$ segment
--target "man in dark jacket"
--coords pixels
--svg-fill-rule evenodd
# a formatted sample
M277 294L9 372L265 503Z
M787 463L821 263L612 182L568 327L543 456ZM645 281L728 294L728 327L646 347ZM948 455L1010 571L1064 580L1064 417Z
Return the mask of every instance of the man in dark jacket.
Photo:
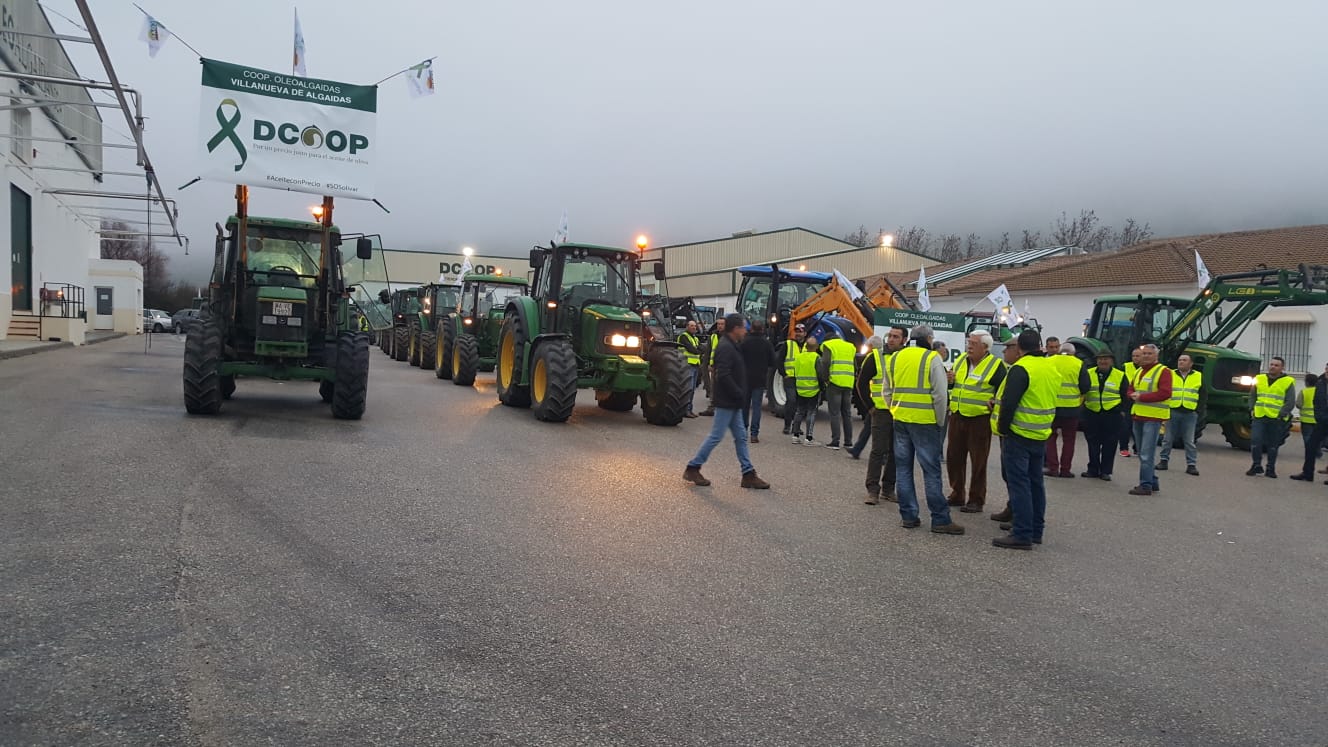
M728 430L733 436L737 457L742 470L742 488L769 489L769 484L758 477L749 457L747 439L742 420L742 412L749 401L746 369L740 345L746 335L746 320L741 314L731 314L726 317L725 333L718 341L711 354L714 382L713 396L714 418L710 433L695 456L688 462L683 478L699 486L711 485L710 481L702 476L700 469Z
M774 365L775 350L765 335L765 325L763 320L754 320L751 331L745 338L740 345L746 372L746 383L749 394L747 407L743 411L743 424L749 435L749 443L759 443L759 433L761 421L761 413L768 376Z
M1316 378L1312 387L1307 386L1311 393L1303 395L1301 414L1301 427L1303 432L1308 427L1312 432L1304 442L1305 452L1303 467L1300 474L1290 476L1294 480L1313 481L1315 474L1315 465L1320 449L1328 439L1328 367L1325 367L1325 374ZM1305 404L1308 404L1314 423L1307 426L1306 419Z

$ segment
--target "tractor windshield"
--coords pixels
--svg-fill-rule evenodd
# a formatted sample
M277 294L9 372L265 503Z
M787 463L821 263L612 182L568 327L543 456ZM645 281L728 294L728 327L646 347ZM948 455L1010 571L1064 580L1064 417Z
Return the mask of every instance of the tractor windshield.
M479 289L478 300L479 315L488 314L491 309L504 309L509 301L523 295L521 286L509 285L494 285L490 286L483 286Z
M565 305L583 307L589 302L597 302L618 307L631 307L633 291L631 280L630 262L619 262L610 257L590 254L581 257L569 255L565 258L560 295L561 302ZM617 268L620 263L628 271L624 273Z
M288 238L251 236L246 239L247 269L253 273L255 282L259 284L313 288L316 284L319 268L318 256L321 250L317 241L304 241Z
M737 311L750 319L763 318L768 314L774 312L786 313L799 306L820 289L821 285L815 282L784 280L780 282L777 296L772 309L770 304L773 282L771 277L749 276L744 281L743 292L738 302Z

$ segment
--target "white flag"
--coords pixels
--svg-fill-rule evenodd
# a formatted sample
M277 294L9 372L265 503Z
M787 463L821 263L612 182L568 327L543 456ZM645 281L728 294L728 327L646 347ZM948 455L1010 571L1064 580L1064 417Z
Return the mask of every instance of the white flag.
M298 15L298 9L295 9L294 22L293 55L292 74L307 77L305 42L304 37Z
M931 307L925 276L925 267L920 268L919 278L917 282L918 300L918 304L920 309L925 312L929 311Z
M568 215L566 210L564 210L561 217L558 230L553 238L552 242L555 246L567 243L569 239L569 230Z
M1012 306L1012 299L1006 286L1002 284L990 293L986 298L1000 311Z
M855 284L840 271L834 268L833 272L839 283L845 290L850 295L851 299L856 300L864 296L863 292L857 288Z
M458 273L458 284L462 283L466 274L470 273L473 268L469 256L466 256Z
M1208 269L1196 249L1195 254L1196 266L1198 278L1198 286L1205 289L1211 281L1211 276Z
M140 40L147 43L150 56L154 58L160 49L171 36L170 31L161 23L149 15L145 15L144 21L140 35Z
M405 77L410 89L412 98L416 98L435 94L434 75L432 64L432 60L426 60L417 65L410 67Z

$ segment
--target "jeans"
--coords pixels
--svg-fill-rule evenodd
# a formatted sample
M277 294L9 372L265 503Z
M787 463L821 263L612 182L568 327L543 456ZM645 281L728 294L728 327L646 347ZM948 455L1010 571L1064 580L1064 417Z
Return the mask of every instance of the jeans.
M1140 462L1140 486L1159 490L1160 484L1155 472L1155 461L1158 439L1162 423L1155 420L1132 420L1133 432L1136 449L1138 453Z
M1012 536L1023 541L1042 540L1045 524L1046 495L1043 469L1046 443L1025 438L1016 434L1002 438L1001 462L1009 496L1009 505L1012 515Z
M1320 428L1315 425L1307 425L1302 421L1301 427L1303 440L1305 444L1305 454L1302 474L1307 476L1312 480L1315 475L1315 465L1319 451L1328 435L1328 427Z
M732 434L735 444L736 453L743 475L755 471L750 459L746 434L741 421L741 410L736 408L717 408L710 432L697 453L688 464L689 467L701 467L708 459L712 451L722 440L726 430Z
M931 517L932 526L943 526L951 523L949 507L943 494L940 462L941 446L940 437L941 429L939 424L902 423L895 421L894 426L894 449L896 464L896 487L901 518L908 521L918 519L919 509L913 470L915 456L922 469L925 495Z
M813 437L813 429L820 400L819 396L805 397L798 396L793 399L788 406L796 409L792 424L792 434L801 436L804 419L806 424L806 439L810 441Z
M1063 416L1058 414L1053 420L1051 437L1045 442L1045 469L1049 469L1053 473L1067 474L1072 472L1072 463L1078 435L1078 412L1073 416ZM1056 444L1058 430L1062 443L1062 447L1058 456Z
M1088 447L1088 458L1087 473L1088 477L1108 476L1112 475L1122 426L1121 407L1112 410L1095 412L1085 409L1081 418Z
M687 400L687 413L693 413L693 402L695 395L698 378L698 372L699 366L688 364L689 376L689 392Z
M1251 445L1251 452L1254 465L1260 465L1262 460L1262 453L1267 453L1268 471L1275 471L1276 462L1280 445L1285 438L1289 423L1279 418L1254 418L1252 422Z
M1171 416L1161 451L1160 459L1164 462L1169 461L1175 437L1179 435L1183 441L1187 466L1197 466L1197 448L1195 442L1195 432L1197 424L1197 411L1178 407L1171 410Z
M797 398L795 380L793 377L786 377L778 373L776 375L775 384L782 384L785 395L784 424L784 433L790 433L796 409Z
M748 430L751 437L757 437L759 433L765 394L765 388L751 389L750 399L747 408L743 410L743 425Z
M895 491L896 463L893 447L893 434L894 424L892 415L889 410L873 409L871 413L872 418L870 432L872 446L869 456L865 486L869 494L878 496L891 494Z
M852 389L831 384L826 389L826 399L829 411L831 430L831 442L836 444L840 443L842 421L843 442L846 444L852 440Z
M952 495L956 502L963 503L967 493L967 504L979 507L984 506L987 490L987 469L992 435L989 415L965 416L952 412L950 433L946 448L946 463ZM971 485L966 486L966 468L971 460Z

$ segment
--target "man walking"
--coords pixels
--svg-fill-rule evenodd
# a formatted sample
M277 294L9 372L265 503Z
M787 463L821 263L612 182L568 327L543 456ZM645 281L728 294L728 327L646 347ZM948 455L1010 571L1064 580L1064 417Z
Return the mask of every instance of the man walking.
M782 372L782 384L785 396L784 420L783 435L790 435L792 422L796 411L796 404L797 400L794 369L797 356L804 349L806 337L806 329L804 324L799 323L794 328L794 338L783 340L777 356L777 364Z
M1086 394L1082 419L1089 453L1087 471L1080 476L1111 481L1117 445L1122 427L1123 400L1126 387L1124 374L1121 370L1114 367L1114 354L1109 350L1104 350L1096 356L1096 366L1088 371L1089 389Z
M1318 376L1306 374L1306 387L1303 391L1300 399L1301 427L1305 450L1303 469L1300 474L1290 476L1294 480L1313 481L1315 464L1320 450L1328 436L1328 375Z
M698 326L696 320L688 320L685 331L678 336L678 341L683 351L685 361L688 368L689 392L685 417L690 418L699 417L694 413L693 403L698 382L698 374L701 358L701 345L698 335Z
M715 406L714 420L709 434L697 453L688 463L683 478L699 486L707 486L711 484L700 472L714 447L720 443L726 431L732 434L737 457L742 471L741 487L767 490L769 483L759 478L750 460L746 435L742 425L742 410L747 405L746 375L742 353L739 346L746 334L745 318L738 314L731 314L725 319L728 323L725 334L710 352L715 378L714 400Z
M1076 356L1075 345L1067 342L1057 346L1058 353L1049 355L1045 361L1051 365L1050 370L1059 376L1056 417L1053 423L1051 436L1046 440L1045 475L1066 478L1073 478L1072 462L1078 435L1078 420L1084 394L1088 391L1089 383L1084 365ZM1059 431L1062 444L1059 456L1056 447L1056 435Z
M1181 437L1184 447L1187 467L1186 474L1197 476L1197 450L1195 439L1198 411L1202 389L1202 373L1193 369L1193 361L1191 355L1183 354L1178 357L1177 367L1172 374L1173 394L1170 404L1170 417L1163 441L1160 459L1155 469L1162 471L1169 470L1169 459L1176 437Z
M1018 358L1008 371L998 394L998 408L992 415L993 430L1002 438L1002 466L1010 499L1011 530L1009 535L991 540L994 546L1009 549L1030 550L1033 544L1042 544L1045 525L1046 494L1042 464L1046 451L1044 442L1050 437L1062 378L1049 359L1036 356L1041 344L1037 331L1025 330L1018 337Z
M854 376L854 361L857 351L856 347L848 341L837 338L829 338L821 346L821 355L826 359L825 363L828 373L825 395L828 408L831 428L831 440L827 447L833 450L840 450L842 429L843 444L848 445L852 440L852 408Z
M743 412L743 423L749 435L749 443L759 443L759 435L767 378L774 366L775 352L765 334L765 322L759 319L753 321L751 331L740 345L743 356L749 394L748 403Z
M989 332L979 330L968 334L965 351L955 365L952 372L953 388L950 404L950 430L946 450L946 461L951 491L946 501L966 513L977 513L983 509L987 491L987 469L992 433L990 415L996 394L1006 374L1006 365L991 353L993 340ZM966 497L966 463L971 461L972 474Z
M947 409L947 380L943 363L931 349L932 329L925 325L917 325L910 332L914 347L907 347L894 354L886 364L885 386L895 424L894 445L896 464L896 482L902 527L913 528L920 526L919 509L913 470L915 457L923 472L925 496L931 516L931 531L938 534L961 535L965 528L953 522L942 490L940 426Z
M1140 367L1130 383L1128 397L1133 404L1131 414L1135 446L1140 462L1139 472L1140 480L1137 486L1129 490L1130 495L1149 496L1160 490L1160 483L1155 473L1154 466L1160 429L1170 418L1169 402L1172 396L1172 377L1170 369L1158 363L1158 347L1152 343L1140 346Z
M1270 478L1276 478L1276 462L1279 448L1289 427L1291 412L1295 404L1296 393L1293 380L1284 373L1284 362L1281 357L1275 356L1270 360L1268 373L1257 375L1249 399L1252 418L1251 449L1253 464L1246 474L1250 476L1262 474ZM1262 456L1267 453L1267 468L1266 473L1261 463Z
M865 387L868 393L868 401L872 402L871 421L871 450L869 454L865 487L868 492L863 502L868 505L877 505L880 499L895 502L896 466L893 444L894 423L886 393L885 380L886 367L893 353L902 348L907 332L901 327L893 327L887 332L886 351L875 349L869 357L863 361L858 373L859 389Z

